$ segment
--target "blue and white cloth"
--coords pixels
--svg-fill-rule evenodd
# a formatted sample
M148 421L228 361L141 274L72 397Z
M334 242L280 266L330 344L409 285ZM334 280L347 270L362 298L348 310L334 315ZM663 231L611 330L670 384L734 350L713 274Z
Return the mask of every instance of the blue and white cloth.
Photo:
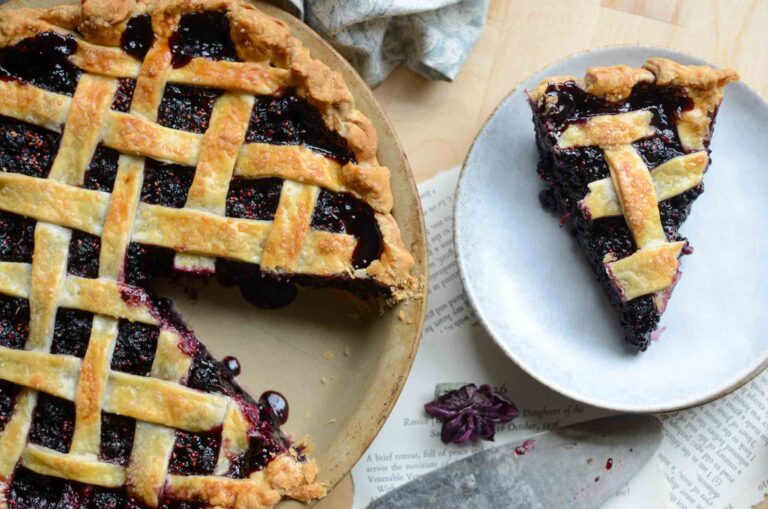
M358 71L371 86L379 85L400 63L421 75L430 79L452 81L457 75L484 28L489 0L282 0L285 8L300 17L330 42Z

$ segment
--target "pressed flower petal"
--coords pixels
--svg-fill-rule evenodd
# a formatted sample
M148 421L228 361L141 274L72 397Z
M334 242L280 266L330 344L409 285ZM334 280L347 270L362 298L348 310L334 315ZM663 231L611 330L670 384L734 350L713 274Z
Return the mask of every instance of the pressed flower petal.
M434 401L425 405L425 410L428 415L435 417L442 420L447 419L451 419L457 415L458 415L458 412L447 408L439 403L439 401Z
M469 440L476 441L480 438L492 441L495 435L495 424L500 423L507 423L519 415L517 407L511 402L494 392L490 385L485 384L478 387L471 383L460 388L442 395L432 402L425 404L425 411L430 415L442 421L441 440L445 443L463 443Z

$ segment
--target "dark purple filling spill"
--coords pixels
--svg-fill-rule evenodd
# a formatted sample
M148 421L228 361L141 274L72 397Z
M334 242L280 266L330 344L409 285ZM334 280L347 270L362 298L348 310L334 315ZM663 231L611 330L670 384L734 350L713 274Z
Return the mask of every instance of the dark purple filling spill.
M29 433L29 442L66 454L70 448L75 425L75 407L73 402L44 393L39 393Z
M380 257L382 250L382 238L372 209L368 204L350 195L342 193L332 193L325 190L321 190L315 209L311 224L313 228L336 233L344 233L355 236L358 240L352 259L353 265L356 269L367 267L373 261Z
M29 320L30 316L29 305L29 300L5 296L0 296L0 346L16 349L22 349L26 343L29 333Z
M49 172L59 147L61 135L48 130L7 117L0 116L0 169L5 172L16 173L42 178L47 178Z
M131 455L135 433L136 422L135 419L108 413L102 413L101 420L101 429L100 460L123 466L127 466Z
M83 358L87 350L90 338L93 320L93 314L85 311L63 308L57 310L54 328L53 340L51 348L51 353L58 355L68 355Z
M230 373L232 377L236 377L240 375L241 371L241 365L239 361L236 357L231 356L227 356L222 359L222 363Z
M117 176L119 153L115 150L99 144L96 149L87 169L85 174L83 187L90 190L94 190L111 193Z
M263 273L257 265L225 259L217 259L216 272L217 281L223 286L230 286L239 285L241 294L245 300L256 307L264 309L274 309L286 306L293 302L299 293L292 277Z
M155 358L159 333L159 329L155 326L119 319L118 335L110 369L140 376L148 376Z
M551 85L545 93L557 98L556 102L533 112L540 158L537 172L549 187L541 194L542 206L562 216L562 220L574 234L587 256L599 282L606 290L613 305L619 312L628 343L639 350L645 350L661 317L650 294L623 303L604 267L603 260L608 253L621 259L637 251L631 233L623 217L603 218L593 221L583 215L577 203L586 195L590 182L610 176L610 171L601 150L597 147L556 149L557 137L570 123L582 121L594 115L619 113L643 109L653 112L652 124L657 132L655 136L635 142L634 146L648 167L652 169L675 157L685 154L677 133L674 122L678 115L691 107L691 101L680 89L655 87L643 84L636 86L627 100L620 104L610 103L586 93L573 82L560 85ZM689 213L691 204L702 191L700 186L671 199L661 202L659 206L662 223L669 241L684 240L678 233L678 229Z
M212 475L217 462L221 443L221 430L217 429L210 432L196 433L177 431L176 436L176 442L169 462L169 473L173 475Z
M175 208L182 208L186 203L188 193L194 178L195 168L174 164L170 164L148 159L145 166L143 183L141 191L141 201L152 204Z
M318 110L303 99L295 95L295 91L289 91L286 95L279 97L257 96L246 135L246 143L264 143L280 145L305 145L318 152L334 159L340 163L355 162L355 158L343 137L327 128Z
M0 79L16 79L23 82L27 82L50 91L72 96L82 72L68 60L68 56L74 54L77 49L77 41L72 37L63 35L53 32L45 32L23 40L14 46L0 49Z
M266 391L260 397L259 402L266 411L267 414L273 416L280 424L284 424L287 422L289 415L289 405L287 399L280 393L276 391Z
M236 50L230 36L229 22L225 12L208 12L186 14L181 17L178 30L170 37L169 42L172 53L172 64L175 69L188 64L193 57L200 57L215 60L225 60L234 61L238 60Z
M221 95L221 91L200 87L184 85L167 84L158 111L158 123L163 126L175 129L202 134L208 129L211 115L215 101Z
M101 244L100 237L76 230L73 231L69 249L68 262L68 273L74 275L86 278L97 278L99 270L99 260Z
M131 105L136 83L136 79L126 78L120 78L118 81L118 87L110 109L120 112L128 112Z
M124 51L138 60L142 61L154 42L155 38L152 28L151 17L145 14L136 16L130 19L127 24L126 29L122 34L120 46Z

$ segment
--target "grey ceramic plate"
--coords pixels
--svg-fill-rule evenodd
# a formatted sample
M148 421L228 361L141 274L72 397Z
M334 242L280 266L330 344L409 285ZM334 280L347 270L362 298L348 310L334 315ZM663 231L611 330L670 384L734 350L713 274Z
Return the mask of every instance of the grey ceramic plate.
M706 192L695 202L691 216L681 229L696 251L682 260L683 275L662 318L663 335L644 353L637 354L625 346L618 320L574 240L558 227L558 219L541 209L537 196L543 187L536 174L537 153L529 108L524 91L551 75L582 75L587 67L625 63L639 67L648 57L661 56L696 65L707 62L665 49L626 46L607 48L575 55L550 66L524 81L503 101L480 132L466 160L457 193L455 231L458 259L465 287L484 324L501 348L521 367L544 384L572 398L600 407L633 412L667 411L697 405L729 393L761 371L768 362L768 338L764 328L768 317L768 274L764 253L768 252L768 167L768 104L741 82L728 86L712 142L713 162L705 178Z

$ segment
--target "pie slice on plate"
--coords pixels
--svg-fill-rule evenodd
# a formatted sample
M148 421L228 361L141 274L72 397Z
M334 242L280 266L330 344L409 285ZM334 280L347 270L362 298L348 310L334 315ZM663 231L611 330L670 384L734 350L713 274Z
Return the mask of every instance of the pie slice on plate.
M403 244L392 211L389 171L376 162L377 138L371 122L355 108L352 96L340 75L312 57L284 24L237 0L89 0L44 11L27 9L0 11L0 443L0 507L174 507L268 508L286 496L307 501L323 495L315 464L279 430L288 410L278 392L252 398L233 381L238 367L216 361L174 313L169 302L154 296L145 286L150 279L176 271L215 275L226 284L239 284L246 298L264 307L286 304L295 292L294 284L338 286L361 295L377 294L394 303L418 292L419 283L410 273L414 260Z
M624 66L590 68L583 79L567 76L552 77L528 92L540 157L537 171L547 186L540 196L543 206L559 215L584 251L598 279L620 316L627 342L639 350L647 349L680 274L680 257L693 251L678 231L690 212L691 205L703 190L702 178L710 162L709 145L725 85L739 78L735 72L702 66L686 66L667 59L653 57L641 69Z

